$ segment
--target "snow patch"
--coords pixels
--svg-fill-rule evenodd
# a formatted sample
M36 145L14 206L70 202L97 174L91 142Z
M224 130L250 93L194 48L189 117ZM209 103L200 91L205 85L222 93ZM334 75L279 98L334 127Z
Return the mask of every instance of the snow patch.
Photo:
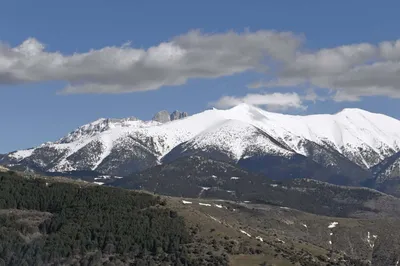
M185 204L192 204L192 202L188 201L182 200L182 203Z
M105 183L103 182L92 182L95 184L99 185L103 185Z
M209 216L210 218L215 221L219 223L221 223L221 221L214 217L210 215Z
M114 137L112 134L112 132L108 133L110 134L103 134L102 139L101 137L102 149L103 147L102 152L99 159L98 160L92 168L92 170L95 170L104 160L106 158L111 154L112 149L114 146Z
M261 242L264 242L262 237L258 236L255 238Z
M102 175L104 176L95 177L94 180L100 180L107 179L111 179L111 176L109 175Z
M34 149L28 149L26 150L20 150L9 154L10 157L15 159L19 160L19 161L32 155L32 153L36 150Z
M367 233L367 242L369 246L369 247L373 249L375 244L375 240L377 239L377 235L372 235L372 237L371 239L371 235L369 231Z
M243 230L240 230L240 232L248 236L249 237L251 237L251 235Z
M198 204L202 206L206 206L210 207L211 205L212 204L204 203L200 203Z
M288 225L293 225L294 223L294 221L286 219L283 219L282 222Z
M328 227L329 228L335 228L336 226L337 224L338 226L338 222L331 222Z
M223 208L223 206L218 204L213 205L218 208Z
M240 178L241 177L236 177L234 176L229 179L234 180L239 180Z

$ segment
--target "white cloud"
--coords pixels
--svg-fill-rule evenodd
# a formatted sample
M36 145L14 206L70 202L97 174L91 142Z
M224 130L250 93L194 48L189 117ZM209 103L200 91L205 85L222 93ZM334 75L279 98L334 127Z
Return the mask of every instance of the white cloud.
M247 94L246 96L242 97L225 96L221 98L216 102L210 104L218 108L227 108L235 106L239 104L244 103L256 106L264 106L270 110L286 110L290 108L299 109L306 109L306 106L303 105L301 97L296 93L273 93L269 94Z
M305 53L299 52L295 60L285 67L283 73L285 76L301 78L308 78L316 76L323 76L340 74L356 65L365 63L373 58L376 54L376 50L374 46L369 44L355 44L351 45L343 46L329 49L322 49L313 53Z
M393 42L387 41L381 42L379 45L379 53L381 57L387 60L399 60L400 58L400 40L398 40Z
M146 50L129 47L129 43L119 47L108 47L83 53L78 53L71 55L64 55L58 52L47 52L44 45L33 38L28 39L20 45L13 48L0 43L0 84L11 84L48 81L65 81L70 84L64 89L63 93L116 93L153 90L169 85L181 85L191 78L215 78L244 72L249 70L262 71L267 69L262 60L276 60L288 63L295 56L295 52L302 38L288 32L263 31L238 33L232 32L208 35L202 33L198 31L193 31L184 35L178 36L167 42L151 47Z
M368 43L355 44L328 49L322 49L318 51L306 53L299 51L296 57L293 61L282 66L278 71L277 75L271 80L248 85L253 88L286 87L303 87L310 86L316 88L323 88L337 91L332 98L337 101L359 101L360 97L369 96L384 96L396 98L400 98L400 41L393 42L383 42L377 45L367 44Z
M277 87L323 88L333 90L334 101L355 101L365 96L383 96L400 98L400 40L382 42L377 44L363 43L345 45L312 51L306 48L305 36L293 33L261 30L254 32L246 31L241 33L231 32L212 34L205 34L198 31L193 31L146 49L132 48L128 42L120 47L113 46L70 55L47 51L45 45L31 37L17 47L10 47L0 42L0 84L13 84L49 81L63 81L69 84L63 89L62 93L120 93L151 90L155 90L165 86L175 86L184 84L191 78L216 78L251 71L255 71L268 74L268 79L251 84L248 88ZM306 96L312 101L320 99L318 95Z

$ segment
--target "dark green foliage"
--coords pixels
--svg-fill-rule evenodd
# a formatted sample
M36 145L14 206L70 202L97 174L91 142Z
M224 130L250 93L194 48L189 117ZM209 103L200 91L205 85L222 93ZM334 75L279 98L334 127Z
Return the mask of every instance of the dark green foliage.
M185 250L185 244L190 243L191 239L185 228L184 220L175 212L160 205L166 205L160 198L147 194L113 188L108 188L97 186L82 186L65 183L55 183L47 184L41 179L26 179L10 173L1 173L0 178L0 243L0 257L6 265L57 265L61 263L69 265L159 265L163 261L171 265L195 265L198 259L194 257ZM29 213L28 217L21 217L22 213L26 216L27 210L35 210L37 215L47 213L39 222L32 218L34 213Z

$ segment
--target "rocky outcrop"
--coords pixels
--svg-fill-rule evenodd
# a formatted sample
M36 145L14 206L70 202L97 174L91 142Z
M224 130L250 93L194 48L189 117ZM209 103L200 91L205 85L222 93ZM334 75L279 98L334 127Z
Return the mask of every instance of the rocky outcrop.
M164 110L162 111L161 111L155 114L153 118L151 119L153 120L161 123L165 123L171 121L169 112L165 110Z
M180 119L184 118L188 116L188 113L186 112L182 112L175 110L175 111L171 113L170 118L171 121Z
M184 118L188 116L188 113L186 112L181 112L176 110L171 113L171 114L167 111L165 110L163 110L155 114L152 120L155 121L162 123L164 123L180 119Z

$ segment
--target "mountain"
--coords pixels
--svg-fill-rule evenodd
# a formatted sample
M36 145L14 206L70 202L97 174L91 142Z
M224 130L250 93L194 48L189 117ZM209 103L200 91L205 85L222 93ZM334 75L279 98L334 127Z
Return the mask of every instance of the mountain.
M155 116L154 120L143 121L133 117L124 119L100 119L79 128L57 141L45 143L35 148L8 153L2 160L1 164L25 166L41 172L94 171L109 175L126 176L134 172L139 172L186 156L197 155L236 164L251 171L256 171L275 179L306 177L343 185L356 185L370 179L369 168L400 151L400 121L384 115L372 113L358 109L346 109L334 115L319 115L297 116L272 113L245 104L241 104L228 110L212 109L190 116L185 113L175 112L171 114L163 111Z

